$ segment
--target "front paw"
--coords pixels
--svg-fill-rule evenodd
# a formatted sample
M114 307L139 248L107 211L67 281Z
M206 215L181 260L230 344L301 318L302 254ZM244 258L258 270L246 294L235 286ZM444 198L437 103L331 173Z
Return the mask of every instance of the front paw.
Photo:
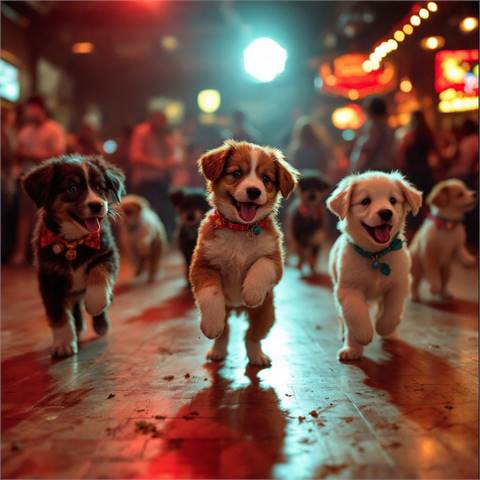
M381 316L378 320L376 324L376 330L379 335L383 336L387 336L393 333L400 322L400 318L392 319Z
M259 342L247 341L246 345L247 351L247 355L249 359L249 363L256 366L263 367L267 367L271 366L271 360L269 356L265 354L262 350Z
M225 359L227 353L227 349L226 346L220 346L214 345L207 353L206 357L208 360L217 361L221 361Z
M201 323L200 326L201 330L206 337L211 339L216 338L221 335L225 327L226 312L225 305L225 301L222 292L216 289L207 288L200 292L197 299L200 312Z
M342 347L337 353L337 357L339 361L346 361L357 360L361 358L362 357L363 349L361 346L355 347L357 346L347 346L349 345Z
M85 299L85 307L88 313L94 317L99 315L109 306L110 300L111 295L109 289L103 286L93 286L87 288Z
M263 304L267 293L266 289L262 286L252 283L248 283L243 285L242 292L242 298L246 306L250 308L254 308L259 306Z
M53 335L52 356L62 358L71 356L77 353L78 349L77 344L77 338L74 331L69 322L67 324L61 327L57 328L53 328Z

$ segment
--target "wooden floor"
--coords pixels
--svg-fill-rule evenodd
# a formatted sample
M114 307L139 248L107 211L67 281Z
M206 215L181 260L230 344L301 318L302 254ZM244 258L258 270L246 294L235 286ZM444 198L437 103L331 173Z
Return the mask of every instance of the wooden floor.
M334 357L339 345L329 277L301 278L298 272L289 268L277 290L277 322L264 344L274 366L261 370L247 366L242 337L246 324L242 318L232 318L233 331L228 359L224 364L205 363L204 357L210 342L201 336L194 304L184 285L179 257L171 256L161 279L154 287L132 282L125 268L111 312L113 328L107 339L95 339L90 330L76 357L52 362L48 352L50 338L31 269L4 268L2 276L2 478L308 478L474 478L478 477L477 404L477 334L476 271L457 271L451 289L462 299L452 303L409 304L397 339L382 343L377 337L366 350L364 360L342 365Z

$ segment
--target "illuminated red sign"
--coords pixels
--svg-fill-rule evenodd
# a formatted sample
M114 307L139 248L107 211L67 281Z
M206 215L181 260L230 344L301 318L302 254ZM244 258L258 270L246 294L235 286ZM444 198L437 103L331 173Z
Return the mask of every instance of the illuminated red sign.
M383 93L395 87L395 70L393 65L388 62L382 62L382 66L377 70L366 72L363 67L363 63L369 58L366 54L347 54L336 58L332 61L323 63L319 69L319 74L322 81L322 91L332 94L344 96L352 100L355 100L372 94Z
M463 92L470 96L478 96L478 50L459 50L451 51L445 50L437 53L435 59L435 88L438 93L442 92L448 89L452 89Z

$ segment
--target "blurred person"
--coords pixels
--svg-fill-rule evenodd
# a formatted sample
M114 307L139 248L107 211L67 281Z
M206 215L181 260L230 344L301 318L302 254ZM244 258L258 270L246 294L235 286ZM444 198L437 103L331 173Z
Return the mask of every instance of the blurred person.
M234 110L231 116L231 128L228 137L237 141L245 141L258 144L260 141L260 134L254 128L247 124L247 121L245 113L239 110Z
M130 125L124 125L121 130L120 134L116 140L117 144L117 148L112 157L113 163L123 170L126 176L127 191L129 191L131 182L130 166L130 148L131 140L133 132L133 127Z
M46 105L41 97L35 96L27 100L24 111L24 125L20 130L17 138L16 155L16 175L21 176L31 168L46 159L58 156L65 153L66 139L64 131L60 124L50 118ZM18 264L26 263L26 259L29 238L35 219L35 205L21 189L19 203L19 216L16 246L11 263Z
M328 169L327 160L327 154L326 149L323 143L317 135L310 120L306 117L302 117L296 122L292 136L292 140L287 153L289 160L297 169L301 170L306 169L318 171L325 175Z
M419 110L412 112L409 125L403 138L401 139L398 150L398 165L400 169L415 186L423 192L425 196L430 192L434 182L434 174L433 165L438 154L438 150L435 136L431 128L430 128L422 111Z
M167 123L167 118L163 111L151 108L148 120L136 126L133 132L130 147L130 176L132 191L146 198L155 212L159 215L165 226L168 236L172 234L175 225L174 214L169 201L168 192L172 177L171 173L178 163L178 159L176 155L173 135Z
M97 133L93 125L87 121L83 121L77 133L71 136L71 137L67 143L67 153L74 153L82 155L99 155L103 154L103 150L102 143L97 138Z
M461 126L461 136L458 147L457 157L448 173L448 177L457 177L467 182L467 184L471 184L472 178L478 176L479 136L479 128L477 122L471 119L466 119Z
M393 157L392 153L394 144L394 133L387 122L388 113L387 109L387 105L384 99L379 97L373 97L367 102L366 109L368 120L362 128L358 136L350 157L350 172L363 172L367 170L371 170L390 171L393 165Z

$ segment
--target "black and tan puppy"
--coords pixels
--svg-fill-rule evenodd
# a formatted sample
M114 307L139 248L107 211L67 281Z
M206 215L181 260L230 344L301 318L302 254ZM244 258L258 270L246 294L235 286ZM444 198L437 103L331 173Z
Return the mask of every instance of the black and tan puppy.
M324 222L325 211L324 202L324 196L330 187L329 182L324 178L322 174L314 170L302 170L300 178L298 182L297 192L297 196L288 209L287 220L287 240L289 253L296 253L298 256L298 262L297 267L301 270L306 262L309 266L312 274L316 273L316 266L322 243L325 241Z
M211 208L208 203L205 190L198 188L193 188L186 187L174 189L170 193L170 199L176 209L178 226L177 231L177 242L180 250L184 256L186 267L186 276L188 282L188 273L193 253L197 240L199 225L205 214Z
M63 357L77 353L77 336L84 329L81 308L83 301L87 312L93 316L93 327L97 334L104 335L108 329L107 309L112 299L112 291L117 275L119 262L117 249L111 233L108 216L114 214L113 204L118 203L124 191L124 174L101 157L65 156L43 162L26 174L23 180L24 189L40 209L34 237L32 241L40 291L53 334L53 355Z

